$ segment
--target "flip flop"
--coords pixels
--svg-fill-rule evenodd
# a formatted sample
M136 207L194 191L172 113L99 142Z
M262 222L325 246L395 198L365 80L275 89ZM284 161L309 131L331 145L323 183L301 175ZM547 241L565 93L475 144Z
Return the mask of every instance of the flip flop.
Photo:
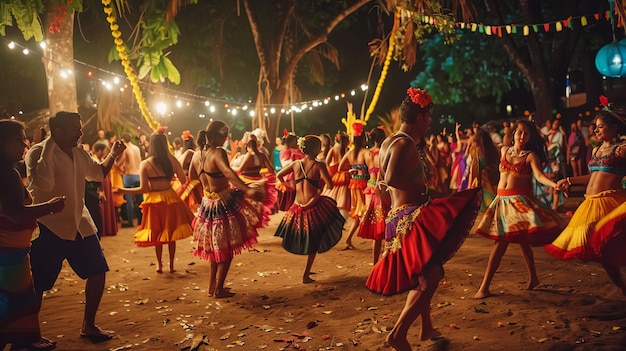
M56 348L57 341L53 341L41 336L39 340L35 341L28 345L21 345L19 346L13 344L9 351L33 351L51 350Z

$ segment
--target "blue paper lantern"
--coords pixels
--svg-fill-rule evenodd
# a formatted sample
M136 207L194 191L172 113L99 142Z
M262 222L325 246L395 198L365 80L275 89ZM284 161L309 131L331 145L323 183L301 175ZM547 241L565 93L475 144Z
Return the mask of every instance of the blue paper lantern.
M626 75L626 39L622 39L621 41L608 44L602 47L598 52L595 59L596 68L597 68L599 72L605 76L618 78Z

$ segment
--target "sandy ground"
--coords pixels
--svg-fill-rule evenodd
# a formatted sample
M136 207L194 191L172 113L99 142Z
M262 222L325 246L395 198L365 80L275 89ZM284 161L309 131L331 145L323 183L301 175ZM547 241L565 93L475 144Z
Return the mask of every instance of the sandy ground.
M262 230L256 248L235 257L226 284L237 294L228 300L207 297L209 263L193 257L191 240L184 240L178 243L175 273L155 273L154 248L137 248L132 244L133 228L122 228L116 237L103 237L102 244L111 269L107 276L107 286L96 321L102 327L116 332L114 340L96 344L78 336L84 305L84 284L66 265L53 290L46 294L41 314L43 335L58 341L58 350L392 350L383 343L403 306L406 294L383 298L370 292L363 286L371 267L371 242L355 237L356 250L342 251L343 241L330 251L317 256L313 269L316 282L307 285L300 283L306 257L290 254L282 249L280 239L272 236L282 214L273 215L270 227ZM541 283L534 291L523 291L528 276L518 248L511 244L494 279L491 290L497 295L480 301L470 299L480 284L493 242L472 233L454 258L445 265L446 275L432 301L433 323L445 337L437 341L419 342L419 320L409 331L409 339L416 350L626 350L626 300L609 280L599 264L554 260L541 248L535 248L535 259ZM581 197L568 199L566 210L574 209Z

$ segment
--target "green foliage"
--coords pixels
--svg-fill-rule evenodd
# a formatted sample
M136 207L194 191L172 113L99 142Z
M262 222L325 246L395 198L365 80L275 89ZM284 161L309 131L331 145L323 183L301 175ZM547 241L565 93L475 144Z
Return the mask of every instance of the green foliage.
M42 41L43 39L42 25L37 14L43 12L43 4L42 0L4 0L0 2L0 35L6 36L6 26L13 26L13 19L17 25L17 26L22 33L25 40L33 38L37 41Z
M459 35L453 45L445 45L445 35L435 34L430 40L424 41L419 50L424 58L423 62L425 69L412 81L411 85L426 88L438 104L447 105L469 102L488 97L493 97L498 103L504 94L523 83L523 75L512 63L501 45L494 41L499 39L478 34L465 32Z

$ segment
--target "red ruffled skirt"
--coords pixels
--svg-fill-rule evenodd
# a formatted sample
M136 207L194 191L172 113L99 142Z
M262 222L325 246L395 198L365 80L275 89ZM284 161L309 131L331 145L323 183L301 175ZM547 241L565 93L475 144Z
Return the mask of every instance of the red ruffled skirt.
M385 295L391 295L401 293L413 289L419 284L418 279L426 265L442 265L454 255L466 238L475 220L479 210L482 192L480 188L476 188L456 193L446 198L439 198L422 205L405 205L391 210L387 217L387 238L394 236L387 242L385 254L374 267L367 280L366 285L371 291Z
M265 171L260 176L256 177L241 175L239 176L242 181L247 185L264 180L265 198L262 204L262 214L261 227L267 227L270 221L270 217L273 213L274 206L275 206L278 200L278 190L276 187L277 180L275 174ZM295 200L295 192L293 192L294 198ZM291 200L293 204L294 200Z
M385 219L389 210L390 204L386 203L384 204L377 192L374 185L369 185L364 191L366 203L366 210L360 219L359 229L357 233L357 236L362 238L374 240L381 240L385 238Z

